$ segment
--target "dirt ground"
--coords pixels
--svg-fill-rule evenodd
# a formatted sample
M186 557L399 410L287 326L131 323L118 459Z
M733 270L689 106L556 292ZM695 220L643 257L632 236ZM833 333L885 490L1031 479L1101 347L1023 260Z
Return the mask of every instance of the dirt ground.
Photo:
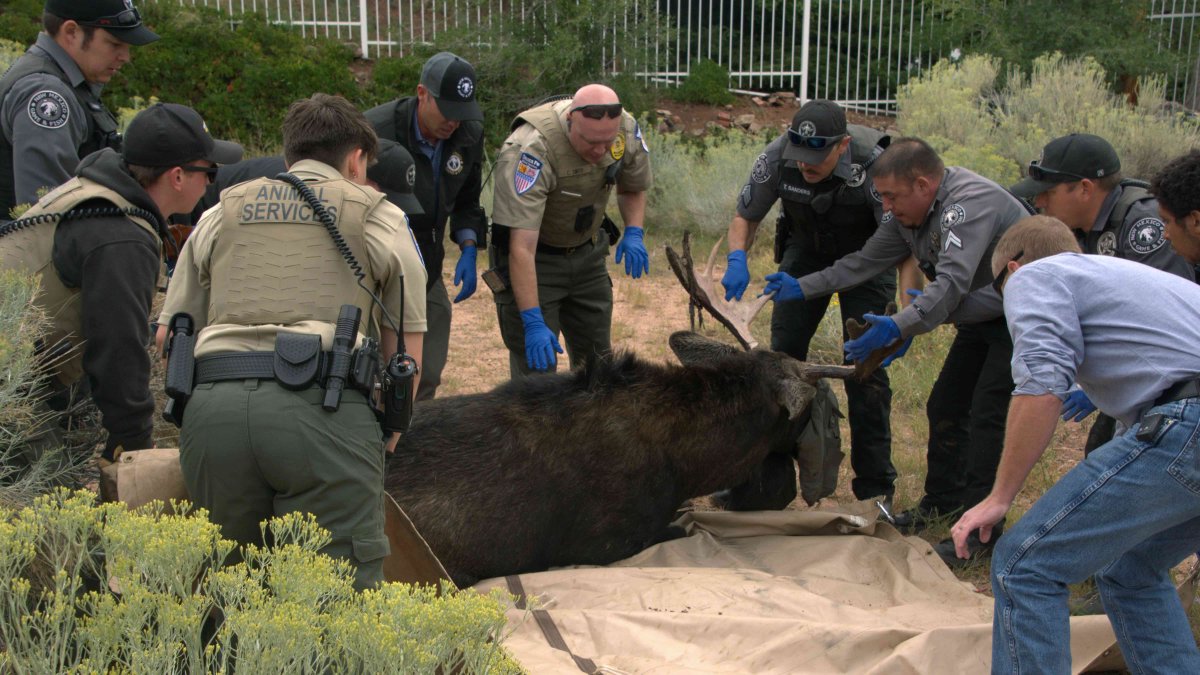
M660 118L662 110L671 113L671 118L678 118L678 130L687 133L701 134L712 124L727 126L745 115L752 115L754 123L764 128L771 128L782 131L789 125L794 114L799 108L797 101L788 94L764 99L739 95L733 104L720 107L703 104L680 103L666 98L659 99L656 108ZM847 122L884 130L894 125L894 118L885 116L866 116L853 111L847 111Z

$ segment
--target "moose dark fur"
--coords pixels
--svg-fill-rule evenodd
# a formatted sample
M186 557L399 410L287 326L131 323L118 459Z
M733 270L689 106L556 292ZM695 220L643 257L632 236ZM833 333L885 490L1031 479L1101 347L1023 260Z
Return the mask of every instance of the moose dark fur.
M761 350L745 351L683 331L670 336L671 346L683 365L662 365L624 353L573 373L535 376L510 382L487 393L438 399L418 405L412 426L387 465L386 488L407 513L460 588L486 578L573 564L608 564L666 538L672 516L684 500L743 482L772 449L794 443L816 389L811 385L821 376L846 377L850 368L808 365L783 354Z

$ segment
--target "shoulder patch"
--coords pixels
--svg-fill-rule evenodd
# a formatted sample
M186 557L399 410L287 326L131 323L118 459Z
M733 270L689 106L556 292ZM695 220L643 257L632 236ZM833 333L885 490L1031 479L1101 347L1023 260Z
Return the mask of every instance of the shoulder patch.
M851 176L844 182L848 187L855 188L859 187L864 184L866 177L866 173L861 164L857 163L853 163L851 166Z
M635 122L635 132L634 136L636 140L638 140L644 152L649 153L650 151L646 142L639 123Z
M614 160L620 160L624 155L626 146L625 135L623 131L618 133L614 140L610 151L611 155Z
M1130 229L1128 235L1128 244L1133 251L1140 254L1149 254L1161 248L1165 242L1164 232L1165 228L1164 223L1156 217L1146 217L1136 221Z
M447 160L445 166L447 173L451 175L457 175L463 170L464 164L463 158L459 152L454 151Z
M755 183L761 184L767 182L771 177L771 173L766 153L762 153L757 158L753 166L751 178Z
M70 108L65 98L57 92L52 90L42 90L35 93L30 99L28 107L28 114L32 122L37 126L49 129L57 129L66 125L70 115Z
M1096 246L1096 253L1100 255L1114 256L1116 253L1116 242L1117 238L1115 233L1111 231L1105 231L1098 238Z
M882 224L890 222L893 218L893 213L890 209L882 213L880 221Z
M540 175L544 163L536 157L528 153L523 152L520 157L514 171L514 186L517 195L521 195L529 191L536 183Z
M944 208L940 222L942 231L945 232L949 230L966 219L967 215L964 208L958 204L954 204Z
M869 190L870 196L877 202L882 203L882 198L875 186L873 182L870 183Z

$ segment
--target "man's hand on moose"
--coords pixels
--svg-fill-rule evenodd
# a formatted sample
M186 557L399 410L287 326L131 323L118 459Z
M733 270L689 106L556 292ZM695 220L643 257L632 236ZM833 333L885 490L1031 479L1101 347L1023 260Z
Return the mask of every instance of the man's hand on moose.
M774 294L771 300L775 302L786 301L801 301L806 300L797 279L783 272L776 272L765 276L767 283L760 296Z
M844 349L847 355L852 361L859 362L865 360L870 354L876 350L889 345L901 338L900 331L894 320L888 316L880 316L868 313L862 318L872 326L858 338L845 343Z
M1063 402L1061 420L1068 421L1080 422L1092 413L1096 411L1096 406L1092 403L1087 395L1080 389L1074 389L1068 393L1067 397Z
M540 307L534 307L520 313L524 325L525 335L525 348L527 363L531 369L542 371L550 370L556 366L556 353L562 354L563 350L554 334L545 323Z
M745 250L731 250L727 257L727 267L721 282L726 291L725 296L726 301L735 300L740 301L750 281Z
M635 279L640 278L644 272L648 274L648 253L643 243L644 231L642 227L632 226L626 226L623 235L616 248L615 262L620 264L624 258L625 273Z

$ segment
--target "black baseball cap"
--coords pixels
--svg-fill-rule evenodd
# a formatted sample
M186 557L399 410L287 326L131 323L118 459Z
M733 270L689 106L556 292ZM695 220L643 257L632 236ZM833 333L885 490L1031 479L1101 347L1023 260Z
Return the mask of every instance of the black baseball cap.
M832 101L820 99L815 99L807 102L797 111L787 132L789 142L784 147L782 155L785 160L793 160L808 164L818 164L825 160L829 153L847 134L847 123L845 114L841 107Z
M134 46L144 45L158 40L160 36L146 28L142 23L140 13L133 5L132 0L45 0L44 11L60 18L74 21L83 26L103 28L121 41Z
M1045 146L1040 159L1030 162L1027 171L1027 177L1012 187L1012 192L1020 197L1031 199L1059 184L1081 181L1085 178L1094 180L1119 172L1121 167L1120 160L1114 148L1103 138L1089 134L1076 133L1054 139Z
M380 138L377 161L367 169L368 178L378 184L389 201L398 206L408 215L422 215L424 211L414 193L416 176L416 166L412 156L404 146L394 141Z
M171 167L184 165L197 160L205 160L218 164L231 164L242 160L243 146L233 142L212 139L203 120L197 112L184 105L168 103L157 103L140 112L129 125L124 137L122 156L128 164L150 167Z
M436 100L438 108L442 115L451 121L483 121L483 115L475 96L476 74L471 64L450 52L440 52L429 59L423 67L420 82Z

